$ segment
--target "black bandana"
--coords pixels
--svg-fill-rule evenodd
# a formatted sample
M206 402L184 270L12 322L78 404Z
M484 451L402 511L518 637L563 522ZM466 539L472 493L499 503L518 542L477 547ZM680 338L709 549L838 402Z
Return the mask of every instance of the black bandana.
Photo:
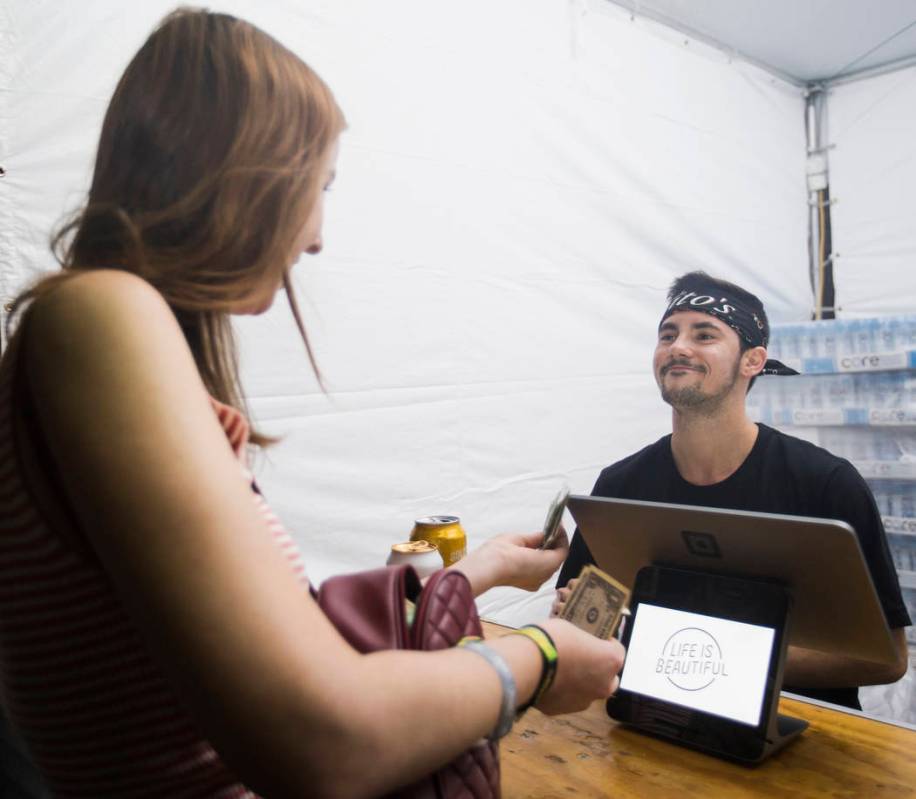
M674 298L665 309L659 327L673 314L682 311L693 311L705 313L716 317L735 331L741 339L753 347L760 346L766 348L768 344L768 333L765 323L748 304L733 296L724 296L720 287L713 283L698 279L690 291L683 291ZM760 375L798 375L798 372L774 359L768 359Z

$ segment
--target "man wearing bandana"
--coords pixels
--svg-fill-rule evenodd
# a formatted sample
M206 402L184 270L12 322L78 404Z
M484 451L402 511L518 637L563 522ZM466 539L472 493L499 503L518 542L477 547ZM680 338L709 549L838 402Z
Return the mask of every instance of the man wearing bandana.
M784 690L859 709L857 686L895 682L907 671L907 651L903 628L911 624L901 593L879 513L870 490L853 465L809 443L753 421L746 415L746 395L757 376L798 374L777 361L767 359L769 325L760 299L735 285L700 272L691 272L673 281L659 327L653 367L663 400L672 406L673 433L601 471L592 495L844 520L852 526L857 535L898 651L898 663L893 667L790 646L785 671ZM577 530L557 584L556 613L569 596L568 584L592 558Z

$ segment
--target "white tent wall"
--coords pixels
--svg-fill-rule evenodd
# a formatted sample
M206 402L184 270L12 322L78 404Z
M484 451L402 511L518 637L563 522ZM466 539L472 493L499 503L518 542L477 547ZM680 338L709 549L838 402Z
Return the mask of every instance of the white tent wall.
M334 189L327 203L324 254L303 260L295 272L305 320L329 393L319 391L282 298L267 315L240 320L244 380L257 424L283 441L254 462L262 490L302 545L313 579L382 563L392 542L405 539L415 517L436 513L459 514L474 546L498 532L539 529L549 500L564 481L576 492L588 492L600 468L663 435L669 420L651 377L650 360L665 291L673 276L696 267L738 282L763 296L774 321L805 319L809 313L803 103L800 91L760 70L602 1L472 0L459 4L415 0L215 3L213 7L251 19L305 58L332 86L348 119ZM45 243L55 221L85 193L104 107L120 72L170 2L147 2L127 10L112 0L85 0L78 4L13 0L1 7L0 157L9 174L0 185L0 291L9 299L32 275L53 265ZM482 614L513 623L544 615L551 594L548 584L537 596L501 589L481 598Z
M916 180L916 66L830 88L827 103L827 142L836 146L829 152L831 195L837 202L831 209L837 306L839 317L864 317L894 314L912 314L916 309L916 196L913 190Z

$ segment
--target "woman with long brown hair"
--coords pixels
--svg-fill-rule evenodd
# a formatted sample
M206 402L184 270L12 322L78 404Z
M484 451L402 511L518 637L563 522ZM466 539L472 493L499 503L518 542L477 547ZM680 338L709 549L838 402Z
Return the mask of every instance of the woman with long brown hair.
M308 349L288 272L301 254L320 252L324 189L332 182L343 117L329 89L301 60L259 29L227 15L181 10L165 18L132 60L116 89L106 115L87 203L56 241L64 269L28 289L15 303L15 330L0 365L0 678L6 710L56 796L372 796L411 782L505 724L506 686L515 686L513 709L530 701L543 680L542 652L530 638L511 634L480 649L359 654L346 643L310 597L304 567L285 530L254 488L244 457L249 444L266 445L269 439L249 429L239 382L229 317L265 311L283 287ZM537 705L547 713L573 711L613 692L623 655L619 643L596 640L557 618L542 623L560 653L555 678ZM477 594L497 584L536 588L564 561L566 545L538 551L537 534L497 536L459 564Z

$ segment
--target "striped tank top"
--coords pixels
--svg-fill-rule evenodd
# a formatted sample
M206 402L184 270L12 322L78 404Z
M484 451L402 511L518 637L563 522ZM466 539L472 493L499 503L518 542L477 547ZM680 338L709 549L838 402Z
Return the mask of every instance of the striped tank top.
M36 473L23 467L22 448L41 448L40 433L29 433L30 424L22 422L22 378L17 376L18 335L12 340L0 364L0 698L11 721L24 740L54 797L201 797L227 799L256 796L235 777L197 729L145 645L109 579L96 560L73 545L66 532L42 512L29 489L34 487ZM238 410L212 400L214 410L247 478L248 423ZM257 492L251 498L259 506L274 539L301 580L307 579L297 546ZM37 479L45 478L53 491L52 475L38 473Z

